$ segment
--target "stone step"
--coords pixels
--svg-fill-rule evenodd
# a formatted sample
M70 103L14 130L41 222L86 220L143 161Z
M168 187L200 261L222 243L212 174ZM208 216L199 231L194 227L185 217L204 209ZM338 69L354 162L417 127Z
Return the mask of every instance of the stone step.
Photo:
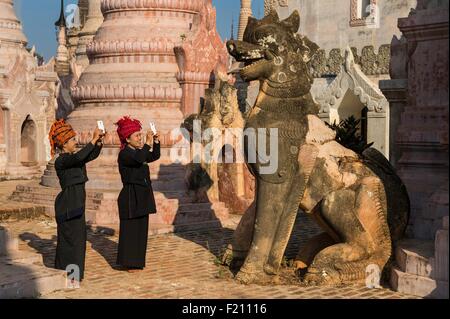
M176 225L194 223L202 222L205 221L218 219L218 216L217 216L215 211L211 210L198 210L200 211L179 212L181 211L176 212L173 224Z
M45 215L45 206L38 206L33 203L18 203L14 201L9 201L4 205L7 207L0 208L0 223L11 219L20 220L38 218Z
M201 210L220 209L224 209L226 208L224 204L222 203L182 203L184 204L180 204L178 211L181 212L189 212Z
M171 190L163 191L154 190L154 194L156 198L158 196L160 197L170 199L177 199L185 202L185 201L189 200L187 201L191 202L191 198L187 195L185 191L175 191Z
M60 191L60 189L46 187L40 186L32 187L34 186L23 186L19 185L10 197L10 199L15 200L19 200L23 199L23 201L30 202L30 200L26 200L33 196L37 199L41 199L54 200ZM185 181L183 179L173 178L171 179L161 180L157 180L152 182L152 187L154 192L158 192L170 194L175 194L176 197L180 196L185 193L186 187ZM88 188L86 193L88 201L90 199L94 200L95 199L102 200L104 193L94 190ZM110 193L117 193L117 197L120 190L119 188L116 192L107 191ZM23 195L25 194L34 194L32 195ZM173 190L180 190L176 192Z
M49 194L55 197L60 191L60 189L53 188L36 185L17 185L15 192L20 193L30 193ZM162 193L171 197L176 198L182 197L186 195L185 189L179 190L170 189L168 190L164 190ZM104 192L97 190L92 190L88 188L87 191L87 198L104 199ZM181 183L181 179L175 181ZM157 192L156 190L153 191Z
M56 197L56 195L49 194L27 193L17 193L15 192L10 198L17 201L36 204L44 207L47 206L49 207L53 205ZM86 208L94 210L100 208L101 201L94 199L87 198L86 203Z
M10 200L27 203L41 205L36 207L46 206L51 207L54 203L57 194L53 193L37 193L16 191L11 195ZM162 201L169 199L177 199L180 204L186 203L188 204L192 202L191 198L186 195L182 192L176 192L168 193L155 190L154 193L155 199ZM98 209L101 205L103 200L97 198L93 196L87 196L86 202L87 206L87 209ZM112 199L116 200L118 196L118 192L116 193L111 193Z
M151 170L169 170L173 171L178 170L185 170L187 167L187 165L180 164L178 163L174 163L170 158L170 156L165 157L162 155L160 159L154 162L148 164ZM107 157L112 160L112 165L110 161L107 165L106 162L108 161L102 161L104 164L101 169L112 170L118 171L117 158L115 157ZM94 162L87 164L87 168L93 170L98 170L99 166ZM48 164L46 167L47 170L55 170L53 164Z
M159 172L183 172L186 170L187 166L172 164L170 162L158 161L149 164L150 171ZM89 165L88 168L92 171L99 170L111 172L118 172L118 166L116 165L104 165L100 168L96 166ZM55 169L51 166L46 168L49 170L55 171Z
M60 190L49 192L44 190L40 191L39 189L35 190L31 190L23 191L18 190L14 191L10 198L13 199L14 197L21 196L25 198L28 198L33 197L37 199L52 199L54 200L58 194ZM86 197L86 199L91 201L95 203L97 200L97 203L101 202L103 196L98 196L98 194L94 194L87 192Z
M152 180L164 179L173 178L177 178L184 179L185 175L185 170L167 170L163 169L161 170L150 170L150 176ZM50 170L46 170L43 175L44 178L53 178L57 177L56 171ZM113 169L109 170L102 170L101 173L105 175L110 174L118 174L118 173L117 169ZM94 173L94 170L89 171Z
M16 191L14 191L10 198L12 200L29 203L38 203L47 206L52 206L56 197L59 192L57 189L50 189L46 187L17 186ZM154 189L154 195L157 200L177 199L180 205L183 204L192 204L192 199L186 193L184 190L179 191L169 190L162 190ZM116 200L119 192L106 192L102 193L97 191L95 192L87 190L87 199L88 209L93 209L97 206L101 206L102 201L108 197L109 199ZM211 203L200 203L206 205ZM225 205L215 203L215 205Z
M3 256L0 257L0 264L9 264L13 263L28 264L28 265L32 264L36 264L43 265L43 258L41 254L23 251L12 251Z
M152 186L153 190L159 191L172 190L176 189L177 190L182 190L186 189L186 185L184 181L185 180L180 180L174 179L176 180L159 181L161 180L152 181Z
M180 205L184 204L188 204L192 203L192 198L188 197L168 197L166 196L162 193L155 191L154 193L156 202L157 201L163 201L172 199L173 200L177 200L178 204Z
M14 192L10 198L16 201L26 203L30 203L42 205L36 207L53 207L55 199L57 194L47 194ZM103 200L96 199L88 196L86 200L87 208L93 210L100 208ZM163 193L155 193L155 198L158 200L167 200ZM113 200L117 200L118 193L114 193ZM183 198L186 200L189 198ZM31 207L35 207L37 206L33 206Z
M35 203L44 201L45 202L49 201L54 203L59 191L55 192L48 192L36 190L37 191L20 191L16 190L9 196L9 200L12 201L30 203ZM86 201L92 205L101 204L102 198L98 196L92 196L87 191Z
M391 279L390 277L391 288L396 291L401 293L423 297L434 298L437 291L438 285L436 281L430 278L411 274L406 273L395 267L393 267L391 271Z
M226 220L228 216L228 210L223 203L193 203L192 199L183 188L179 186L185 181L177 180L172 181L159 184L160 187L169 188L166 190L158 188L158 182L153 183L154 193L158 211L156 215L151 216L152 223L161 224L172 226L174 222L178 225L183 223L188 224L199 223L216 220L214 219ZM108 225L119 223L117 208L117 198L120 191L108 191L96 190L94 191L87 189L86 212L86 219L89 224ZM45 213L49 216L54 216L54 202L59 190L36 185L26 185L22 186L18 186L11 197L18 201L32 203L44 207Z
M395 256L397 265L399 268L399 270L405 273L425 277L431 277L432 271L433 269L430 258L434 256L434 241L429 241L413 239L406 239L399 242L396 248Z
M15 192L20 193L28 193L43 194L55 196L62 190L59 188L54 188L46 187L38 185L18 185L16 188ZM103 199L103 195L101 192L91 191L88 190L86 194L87 198L98 199Z
M0 264L0 299L8 299L35 298L56 291L66 289L66 277L64 271L47 268L39 265L29 265L17 263L7 264Z

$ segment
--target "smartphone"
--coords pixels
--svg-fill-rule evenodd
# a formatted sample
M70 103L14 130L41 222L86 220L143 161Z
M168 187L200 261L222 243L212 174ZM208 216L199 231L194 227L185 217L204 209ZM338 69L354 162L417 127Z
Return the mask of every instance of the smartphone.
M102 130L103 133L105 133L105 129L103 121L97 121L97 125L100 130Z
M157 132L155 124L152 122L150 122L150 128L155 136L156 133L157 135Z

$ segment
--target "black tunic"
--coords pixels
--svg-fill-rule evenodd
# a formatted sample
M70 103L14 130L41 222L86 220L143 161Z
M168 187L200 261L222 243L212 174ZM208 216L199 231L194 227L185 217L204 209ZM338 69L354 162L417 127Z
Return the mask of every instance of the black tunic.
M85 147L75 154L64 153L59 155L55 162L55 167L62 191L57 196L55 202L55 215L57 222L63 222L82 215L85 208L86 193L85 192L85 184L88 180L85 164L94 160L99 156L102 146L93 145L92 143L88 143Z
M144 216L156 213L157 211L152 188L148 163L156 161L160 158L160 144L154 143L152 152L150 152L150 146L145 144L143 148L135 150L127 146L119 153L118 162L123 187L119 195L118 202L120 219L130 219Z
M75 154L62 153L55 161L55 167L62 190L55 199L55 215L57 223L57 242L55 262L55 268L65 270L68 265L78 265L80 272L80 280L84 279L84 274L86 241L85 203L86 197L85 184L88 180L85 163L95 159L99 156L102 146L95 146L91 143Z
M141 150L135 150L127 146L126 148L119 153L118 161L123 187L118 199L120 222L119 247L118 246L117 264L129 268L144 268L145 264L147 244L149 215L157 212L151 184L149 168L147 164L160 159L160 144L154 143L152 152L150 152L150 146L146 144Z

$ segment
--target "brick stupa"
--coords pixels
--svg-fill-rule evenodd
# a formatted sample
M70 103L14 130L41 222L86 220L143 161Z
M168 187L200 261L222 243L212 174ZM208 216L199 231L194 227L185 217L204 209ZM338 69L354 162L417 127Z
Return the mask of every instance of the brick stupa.
M185 168L181 164L171 163L170 150L175 142L169 138L171 129L180 127L185 117L193 113L198 113L204 90L214 84L215 74L225 72L227 60L226 49L216 30L216 13L211 0L192 0L188 1L170 0L102 0L101 7L104 19L92 42L88 43L86 48L89 63L71 94L77 108L68 116L68 121L78 133L80 147L89 142L92 128L96 126L97 120L103 120L108 133L105 139L105 146L99 159L88 165L88 181L87 220L93 224L112 225L118 223L117 200L118 192L122 186L117 166L117 156L119 149L119 141L114 123L125 114L141 120L145 129L149 129L149 122L154 120L161 136L162 158L150 166L158 210L157 214L151 216L150 223L155 227L199 227L215 225L227 218L228 212L223 203L193 203L187 192L184 180ZM58 181L51 160L40 184L47 187L19 186L14 195L17 199L44 204L53 212L53 200L59 189Z

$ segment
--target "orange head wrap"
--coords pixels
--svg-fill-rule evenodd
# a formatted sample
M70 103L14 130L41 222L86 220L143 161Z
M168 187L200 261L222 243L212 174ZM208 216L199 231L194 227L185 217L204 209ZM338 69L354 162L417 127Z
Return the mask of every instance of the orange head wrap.
M72 128L70 124L66 123L64 119L59 120L54 122L50 130L49 135L49 139L51 148L51 152L52 158L55 154L56 146L62 148L65 143L76 135L75 131Z

